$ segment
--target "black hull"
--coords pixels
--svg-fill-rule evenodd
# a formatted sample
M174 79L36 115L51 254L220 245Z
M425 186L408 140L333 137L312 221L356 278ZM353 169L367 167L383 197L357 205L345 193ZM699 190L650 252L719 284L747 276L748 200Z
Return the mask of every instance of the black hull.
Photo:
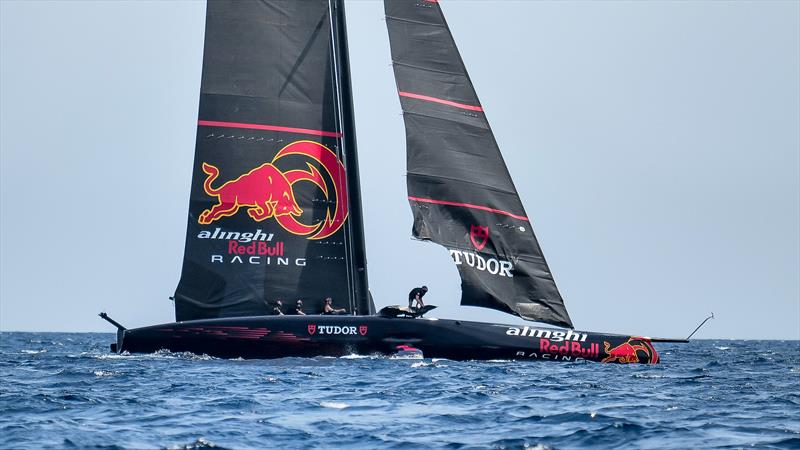
M574 361L585 360L624 363L657 363L660 358L648 338L533 327L422 318L389 318L377 316L258 316L187 321L119 331L117 344L111 344L114 351L136 353L149 353L164 349L174 352L189 352L224 358L264 359L290 357L342 356L350 354L396 354L400 345L415 347L421 350L426 358L444 358L456 360L535 360Z

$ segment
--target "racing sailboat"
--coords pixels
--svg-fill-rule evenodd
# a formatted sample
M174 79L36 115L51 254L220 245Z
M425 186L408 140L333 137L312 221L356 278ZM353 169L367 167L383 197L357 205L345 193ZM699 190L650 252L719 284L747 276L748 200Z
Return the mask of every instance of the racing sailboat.
M174 296L176 322L128 330L105 314L100 315L118 328L115 352L151 352L164 349L223 357L265 358L408 352L413 349L428 357L459 359L535 359L657 364L659 357L650 338L573 330L573 325L513 183L437 0L385 0L385 10L395 76L406 128L408 198L413 214L413 237L446 246L463 280L461 304L494 309L559 328L508 325L422 317L422 311L387 306L377 314L369 292L343 0L208 1L197 135L182 274ZM320 314L327 296L349 313Z

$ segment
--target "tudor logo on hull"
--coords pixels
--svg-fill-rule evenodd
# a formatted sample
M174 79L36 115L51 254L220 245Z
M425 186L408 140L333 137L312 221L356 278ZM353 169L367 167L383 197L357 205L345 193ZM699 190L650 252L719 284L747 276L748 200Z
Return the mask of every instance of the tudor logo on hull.
M356 326L321 325L315 324L308 324L307 329L308 333L312 335L358 335L365 336L368 332L368 326L364 325Z

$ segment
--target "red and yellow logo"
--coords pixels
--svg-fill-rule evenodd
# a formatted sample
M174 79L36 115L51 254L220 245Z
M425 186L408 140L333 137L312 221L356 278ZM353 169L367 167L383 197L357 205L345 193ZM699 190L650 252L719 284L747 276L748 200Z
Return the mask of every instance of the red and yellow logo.
M601 362L638 363L645 363L656 364L659 360L658 353L647 338L631 337L625 342L615 347L610 347L610 342L604 341L604 348L605 352L608 356L602 359Z
M263 164L217 188L213 188L212 184L219 175L219 168L204 162L202 168L207 177L203 185L204 190L209 196L217 198L217 203L200 214L198 220L199 224L209 224L221 218L234 215L243 207L247 207L247 214L257 222L273 218L287 231L297 235L307 236L308 239L322 239L330 236L340 229L348 215L346 172L344 166L335 153L320 143L309 141L297 141L286 146L277 153L271 162ZM327 200L336 199L333 209L328 205L325 219L315 224L304 224L299 219L303 213L295 198L295 184L303 181L310 182L320 189ZM296 155L310 158L306 163L309 171L296 169L283 172L275 165L278 160L289 155ZM315 162L324 169L327 175L327 181L311 161Z

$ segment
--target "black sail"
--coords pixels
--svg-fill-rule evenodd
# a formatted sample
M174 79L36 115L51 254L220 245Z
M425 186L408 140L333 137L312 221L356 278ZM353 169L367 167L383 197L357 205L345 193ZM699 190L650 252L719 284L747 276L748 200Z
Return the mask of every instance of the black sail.
M298 299L304 300L306 313L319 313L324 297L332 296L336 307L356 308L357 296L367 297L366 288L356 290L358 271L353 268L353 255L363 251L363 245L351 239L351 193L346 166L353 160L345 154L344 129L341 96L342 75L337 70L337 57L332 30L337 30L333 4L326 0L216 0L208 2L200 102L184 261L181 278L175 294L176 320L270 314L279 298L290 311Z
M407 140L407 181L408 197L414 215L413 236L432 241L447 247L458 268L462 281L462 305L492 308L532 320L571 328L572 324L508 171L437 0L384 0L395 77L404 115Z

